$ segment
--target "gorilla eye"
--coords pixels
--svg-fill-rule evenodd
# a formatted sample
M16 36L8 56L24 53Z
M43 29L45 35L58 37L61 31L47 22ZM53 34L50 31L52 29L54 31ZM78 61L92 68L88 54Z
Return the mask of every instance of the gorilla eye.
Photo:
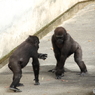
M62 38L64 36L62 35L56 35L57 38Z

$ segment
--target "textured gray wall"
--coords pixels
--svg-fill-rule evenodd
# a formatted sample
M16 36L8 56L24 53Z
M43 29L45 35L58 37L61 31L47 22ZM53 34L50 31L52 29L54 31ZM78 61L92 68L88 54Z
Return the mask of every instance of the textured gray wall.
M85 0L0 0L0 32L0 59L7 54L18 45L24 40L29 36L27 35L32 35L37 31L46 25L61 14L78 2L81 1L87 1Z

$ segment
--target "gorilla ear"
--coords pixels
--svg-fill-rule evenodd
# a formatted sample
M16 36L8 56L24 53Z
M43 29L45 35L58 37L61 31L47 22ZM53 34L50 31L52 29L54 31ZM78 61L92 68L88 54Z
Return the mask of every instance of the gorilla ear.
M32 40L33 38L33 36L31 35L29 35L28 40Z
M32 35L29 35L29 37L32 37Z

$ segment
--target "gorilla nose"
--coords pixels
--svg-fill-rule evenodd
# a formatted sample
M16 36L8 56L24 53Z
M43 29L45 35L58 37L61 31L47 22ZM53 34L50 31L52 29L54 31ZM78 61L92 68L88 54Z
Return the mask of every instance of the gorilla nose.
M58 39L57 42L58 43L60 44L64 42L63 41L62 39Z

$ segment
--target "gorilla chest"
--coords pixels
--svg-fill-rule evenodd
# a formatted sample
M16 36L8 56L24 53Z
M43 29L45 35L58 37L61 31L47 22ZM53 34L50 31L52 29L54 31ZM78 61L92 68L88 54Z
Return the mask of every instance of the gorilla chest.
M63 44L60 44L56 43L57 46L60 50L63 46Z
M56 43L57 47L61 53L65 53L69 56L70 55L74 52L70 45L69 44L65 44L64 42L64 44L60 44Z

